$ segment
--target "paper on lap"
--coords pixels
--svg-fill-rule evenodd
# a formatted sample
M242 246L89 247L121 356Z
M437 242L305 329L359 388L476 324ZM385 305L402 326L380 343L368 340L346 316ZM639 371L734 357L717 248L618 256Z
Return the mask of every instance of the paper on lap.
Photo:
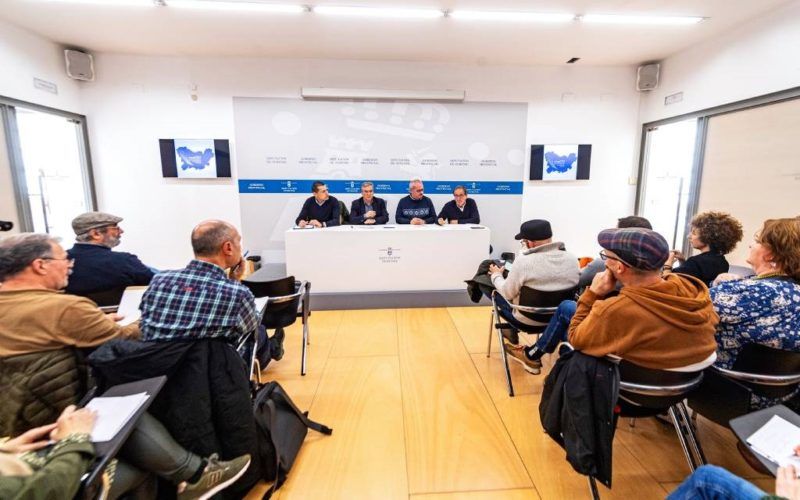
M124 317L117 322L119 325L124 326L131 324L141 318L141 313L139 308L143 295L147 288L146 286L137 286L135 287L127 287L122 297L117 313Z
M766 424L748 438L747 442L753 450L781 466L792 465L800 472L800 458L794 452L794 448L800 444L800 428L775 414Z
M102 442L109 441L114 438L135 413L149 397L145 392L128 396L114 397L101 397L93 398L85 407L98 413L94 428L91 433L91 438L93 442Z

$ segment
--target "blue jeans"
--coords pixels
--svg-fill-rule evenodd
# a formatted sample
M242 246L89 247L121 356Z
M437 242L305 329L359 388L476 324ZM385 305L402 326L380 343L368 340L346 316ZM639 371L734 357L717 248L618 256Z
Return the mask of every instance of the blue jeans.
M523 330L530 325L521 322L513 316L513 309L507 300L498 293L495 293L495 300L500 316L513 327L519 330Z
M758 500L768 495L749 482L731 473L723 468L711 465L704 465L699 468L690 476L675 490L666 499L671 500Z
M576 311L577 303L571 300L565 300L560 303L555 313L549 322L546 328L540 336L533 348L527 350L526 354L532 359L539 359L544 353L553 353L560 342L564 342L568 340L568 329L570 322Z

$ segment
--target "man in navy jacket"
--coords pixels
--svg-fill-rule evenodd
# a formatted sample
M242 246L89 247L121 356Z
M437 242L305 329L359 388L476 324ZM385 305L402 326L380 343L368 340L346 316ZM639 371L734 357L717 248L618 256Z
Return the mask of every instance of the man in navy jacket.
M442 225L449 224L480 224L480 217L477 205L473 199L469 198L465 187L461 185L454 187L453 194L455 199L445 204L438 217L438 224Z
M424 195L424 187L422 181L418 178L410 180L409 187L409 195L400 200L396 212L395 219L398 224L407 224L418 225L431 224L436 222L436 213L435 208L431 200Z
M77 216L72 222L73 229L76 234L76 243L67 253L69 258L75 260L66 291L71 294L85 296L93 293L113 290L130 286L148 285L154 275L154 271L140 261L138 257L130 253L111 251L119 244L124 231L117 225L124 219L110 214L99 212L89 212Z
M313 196L308 198L304 203L300 213L295 222L300 227L312 226L317 227L325 227L338 226L340 223L340 205L336 198L329 195L327 185L323 182L319 181L315 181L312 186L312 190Z
M377 224L386 224L389 218L385 201L380 198L374 197L374 188L372 182L366 181L361 184L361 197L353 201L351 205L350 218L350 223L357 225L362 224L368 225Z

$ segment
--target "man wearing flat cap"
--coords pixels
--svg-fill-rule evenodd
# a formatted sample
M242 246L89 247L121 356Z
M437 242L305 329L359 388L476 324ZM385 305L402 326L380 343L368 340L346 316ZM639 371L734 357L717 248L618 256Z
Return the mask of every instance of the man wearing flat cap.
M537 326L541 324L514 311L509 302L518 304L522 287L526 286L541 291L558 291L575 287L579 279L579 267L577 257L566 251L563 242L553 241L551 225L548 221L536 219L524 222L515 238L521 242L522 249L513 262L513 266L507 277L503 277L504 267L499 267L493 264L488 267L492 283L500 295L496 300L501 315L514 327ZM526 370L535 374L540 372L541 364L538 360L522 364ZM514 344L518 344L518 333L514 332L509 340ZM522 352L522 346L512 345L508 348ZM521 359L515 356L515 360Z
M94 293L120 289L129 286L148 285L154 275L153 271L139 260L137 256L129 253L112 251L120 242L121 235L125 232L119 227L122 217L100 212L89 212L80 215L73 219L72 226L76 236L76 243L68 252L68 257L75 261L66 292L74 295L87 296Z
M715 327L718 322L705 284L691 276L672 274L662 276L661 269L670 252L669 245L661 235L654 231L642 228L607 229L599 233L597 240L603 250L599 253L607 268L595 276L590 286L581 296L576 304L571 301L563 301L542 336L554 349L559 341L568 340L572 347L588 355L599 357L614 355L641 366L654 369L679 369L687 371L699 370L713 363L716 357ZM537 360L543 353L538 345L524 351L510 353L519 361L525 363ZM606 298L615 289L618 282L623 285L619 295Z

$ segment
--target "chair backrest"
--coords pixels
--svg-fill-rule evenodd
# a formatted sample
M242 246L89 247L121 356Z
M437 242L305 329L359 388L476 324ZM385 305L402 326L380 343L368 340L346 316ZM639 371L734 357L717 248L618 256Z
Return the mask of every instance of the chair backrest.
M703 372L680 372L646 368L621 359L619 363L620 383L620 399L636 407L655 410L666 409L685 398L700 385L703 377Z
M296 321L299 302L303 293L297 291L297 284L293 275L280 279L266 282L242 281L242 283L250 289L256 297L269 297L265 311L262 317L262 325L268 329L282 328L290 325Z
M86 294L86 297L95 302L99 307L116 306L120 304L122 296L125 292L126 286L119 287L107 290L99 291Z
M738 372L745 376L740 378L729 372L722 373L735 379L751 388L756 395L772 398L779 398L794 392L800 382L796 379L800 378L800 352L796 352L778 349L759 344L747 344L742 349L733 365L732 372ZM784 383L779 379L783 375Z
M350 214L348 209L346 205L343 201L339 200L339 208L340 220L340 224L346 224L350 222Z
M576 287L562 290L552 291L543 291L523 286L520 293L519 305L528 307L545 308L553 308L553 312L530 313L532 312L518 311L524 316L534 321L541 323L547 323L554 312L561 302L565 300L575 300L577 289Z

